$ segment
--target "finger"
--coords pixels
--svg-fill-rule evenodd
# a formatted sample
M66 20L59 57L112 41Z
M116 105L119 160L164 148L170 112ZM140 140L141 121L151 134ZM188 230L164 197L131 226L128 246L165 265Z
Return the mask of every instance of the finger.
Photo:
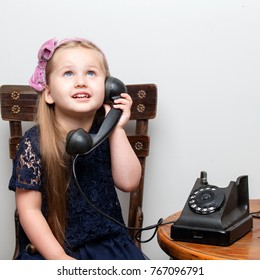
M114 101L115 104L123 104L127 105L129 104L131 106L133 102L132 101L131 97L130 97L127 93L126 98L119 98Z

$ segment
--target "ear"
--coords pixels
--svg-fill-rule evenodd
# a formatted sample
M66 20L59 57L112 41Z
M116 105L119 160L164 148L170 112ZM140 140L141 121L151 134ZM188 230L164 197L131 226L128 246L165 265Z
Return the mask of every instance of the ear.
M48 85L46 85L46 86L43 93L45 98L45 102L49 104L54 104L54 101L52 97L50 89Z

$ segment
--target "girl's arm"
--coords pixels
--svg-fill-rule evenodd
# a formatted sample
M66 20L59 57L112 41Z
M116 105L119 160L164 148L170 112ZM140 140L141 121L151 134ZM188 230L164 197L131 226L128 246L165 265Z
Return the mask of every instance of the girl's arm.
M112 167L112 172L115 185L120 189L127 192L132 191L137 188L140 180L142 171L140 163L128 140L127 136L125 132L124 127L130 118L131 112L132 100L130 96L126 93L122 93L120 98L114 101L114 108L122 109L123 113L117 125L113 130L109 137L110 143L110 147Z
M53 260L68 260L73 258L66 254L64 250L54 236L46 220L41 211L42 196L40 192L31 190L25 190L17 188L16 191L16 204L19 215L20 222L24 230L30 241L35 247L40 254L46 259Z

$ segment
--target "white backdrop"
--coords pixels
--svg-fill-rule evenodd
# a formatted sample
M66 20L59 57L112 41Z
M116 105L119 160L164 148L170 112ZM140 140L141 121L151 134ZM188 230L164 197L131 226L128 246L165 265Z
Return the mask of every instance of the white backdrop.
M250 198L260 198L260 144L260 131L259 127L260 113L259 95L260 89L260 0L118 0L103 1L75 0L47 0L43 1L27 0L10 0L1 2L0 32L1 36L0 53L0 84L26 84L36 64L36 56L40 45L46 40L53 37L60 38L74 36L86 37L99 45L107 55L112 75L122 79L126 84L139 83L155 83L158 87L158 109L157 118L151 122L149 132L151 136L151 151L147 161L144 198L144 225L150 225L182 208L193 185L202 170L207 171L209 182L223 188L240 175L248 175ZM0 179L1 190L0 195L0 259L10 259L13 253L14 235L13 215L14 203L14 194L7 189L11 168L8 152L9 125L1 120L0 125L1 136L0 141L1 158ZM160 248L155 237L151 242L143 245L143 250L152 259L169 259Z

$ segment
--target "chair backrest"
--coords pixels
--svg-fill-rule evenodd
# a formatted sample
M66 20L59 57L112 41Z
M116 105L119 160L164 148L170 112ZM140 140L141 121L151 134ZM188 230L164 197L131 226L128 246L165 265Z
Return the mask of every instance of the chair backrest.
M138 189L130 194L129 210L128 217L128 227L142 227L143 217L142 209L145 168L145 160L149 153L149 149L150 139L148 135L148 120L156 117L157 97L157 88L155 84L134 84L132 85L127 85L128 93L132 96L133 102L131 113L131 121L135 123L134 133L128 136L131 145L139 159L142 167L142 177ZM2 119L9 122L10 130L9 146L10 158L13 160L19 146L20 137L23 135L22 122L33 122L35 118L35 114L37 107L37 101L38 95L33 88L27 85L3 85L0 87L1 107L1 111ZM16 246L14 255L14 259L18 251L19 223L19 217L17 211L15 213L16 241ZM135 231L128 231L134 240ZM135 241L138 246L141 247L139 242Z

